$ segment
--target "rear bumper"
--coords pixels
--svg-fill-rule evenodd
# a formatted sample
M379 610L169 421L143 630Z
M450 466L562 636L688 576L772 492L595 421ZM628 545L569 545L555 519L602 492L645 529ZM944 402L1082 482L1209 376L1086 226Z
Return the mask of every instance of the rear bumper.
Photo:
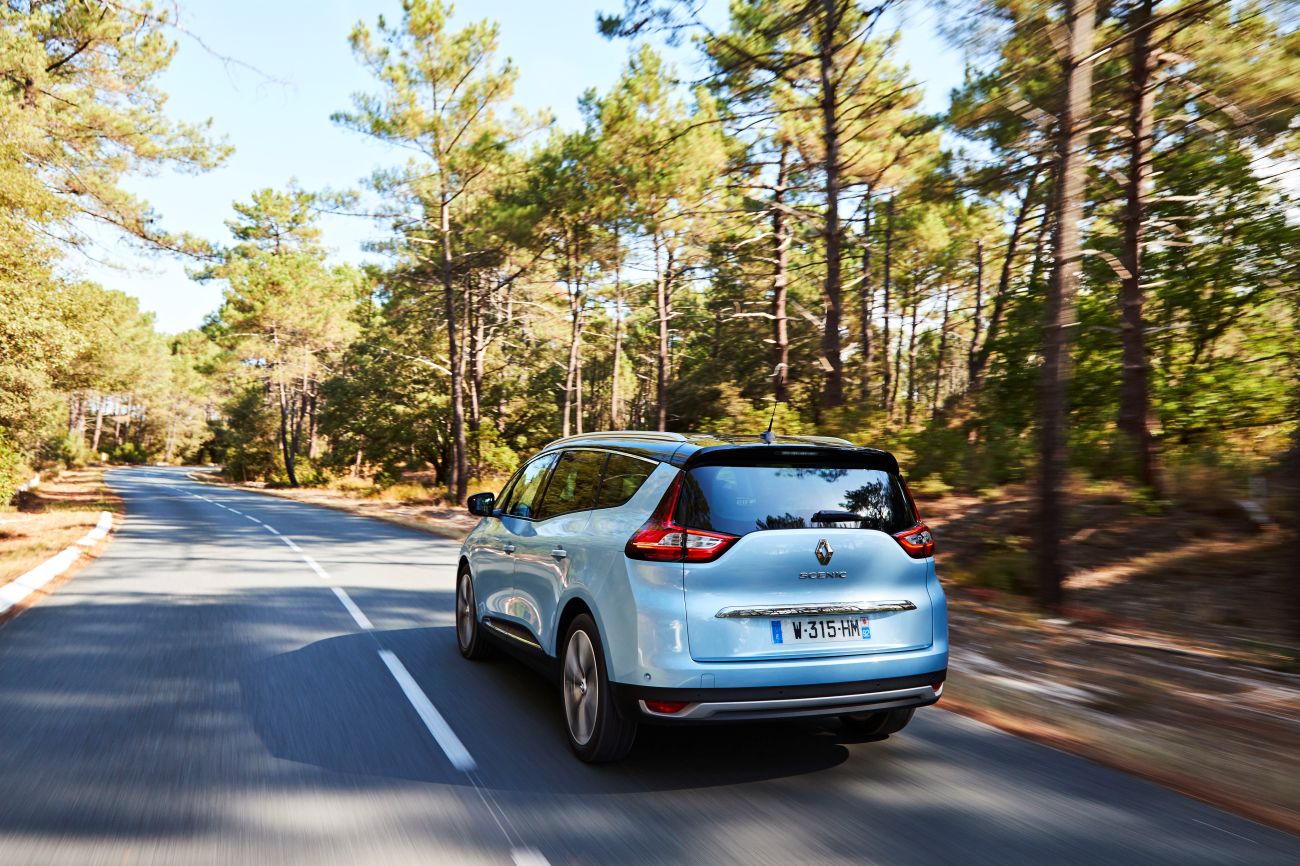
M826 716L929 705L939 701L947 669L924 674L865 681L800 686L698 689L649 688L612 683L618 703L628 717L654 723L703 723ZM684 702L685 706L673 713L654 711L647 705L648 701Z

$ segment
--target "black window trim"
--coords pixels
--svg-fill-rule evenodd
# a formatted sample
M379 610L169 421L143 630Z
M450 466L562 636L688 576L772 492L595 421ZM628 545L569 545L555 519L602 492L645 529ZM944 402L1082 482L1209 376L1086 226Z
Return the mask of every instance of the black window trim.
M640 488L655 470L661 462L652 458L643 456L618 449L610 448L608 449L588 449L605 451L607 455L605 462L602 467L602 473L597 488L596 504L600 502L600 492L603 488L607 468L608 470L609 456L617 455L648 463L653 467L630 498L616 505L610 505L598 507L594 506L591 510L603 510L609 508L618 508L624 505L639 492Z
M511 479L515 483L529 464L546 456L554 456L554 460L548 470L538 494L538 505L544 500L556 467L565 452L590 451L604 454L605 458L597 482L597 503L599 499L599 491L603 486L609 455L617 454L647 463L652 466L649 477L662 461L628 452L617 448L606 448L584 445L546 450L525 462ZM536 517L525 517L507 514L503 508L499 516L503 517L508 516L517 520L527 520L531 522L541 522L552 518L546 516ZM622 507L626 502L616 506L593 507L565 512L553 516L558 517L585 511L602 510L606 508ZM513 485L510 481L503 491L502 503Z
M538 504L543 499L555 467L558 463L559 457L555 451L548 451L537 455L525 462L517 471L503 493L507 493L511 491L529 465L546 457L552 457L551 465L547 468L546 473L538 493ZM527 521L536 522L539 518L510 514L502 507L498 516ZM502 502L503 507L506 500L504 495Z
M605 454L605 459L601 464L596 486L596 498L598 499L599 491L604 478L605 467L608 462L608 451L601 449L578 447L572 448L563 448L548 453L555 453L556 457L546 478L538 499L539 512L549 490L549 486L554 476L554 471L559 465L565 454L583 451L592 451ZM594 508L575 509L552 515L543 514L535 519L540 522L556 517L594 510Z

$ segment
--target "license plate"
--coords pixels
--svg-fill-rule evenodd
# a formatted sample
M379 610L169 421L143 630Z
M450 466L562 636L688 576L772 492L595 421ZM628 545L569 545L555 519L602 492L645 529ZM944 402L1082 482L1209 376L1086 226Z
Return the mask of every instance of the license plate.
M773 644L837 642L867 640L871 639L870 620L868 616L850 616L846 617L823 617L779 620L771 620L772 640Z

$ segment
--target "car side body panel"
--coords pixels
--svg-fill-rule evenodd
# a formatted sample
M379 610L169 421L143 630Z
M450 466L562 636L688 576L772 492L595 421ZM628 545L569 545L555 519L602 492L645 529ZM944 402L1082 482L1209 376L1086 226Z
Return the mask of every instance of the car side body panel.
M583 537L571 543L580 554L570 557L583 566L570 568L545 645L553 654L560 638L557 620L571 599L580 598L590 609L601 632L610 678L616 681L639 670L638 657L642 638L660 642L675 626L681 628L685 617L680 588L680 565L664 563L632 563L623 552L628 538L644 523L679 472L676 468L659 463L634 496L622 506L592 510ZM631 564L654 567L637 573L630 568ZM668 610L662 610L664 589L668 589Z

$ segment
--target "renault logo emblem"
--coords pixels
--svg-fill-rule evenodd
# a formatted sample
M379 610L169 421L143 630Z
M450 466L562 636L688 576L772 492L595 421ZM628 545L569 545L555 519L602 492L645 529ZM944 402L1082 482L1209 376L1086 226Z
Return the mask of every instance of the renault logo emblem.
M823 566L829 564L833 556L834 551L829 544L826 539L821 539L815 549L815 554L818 561Z

